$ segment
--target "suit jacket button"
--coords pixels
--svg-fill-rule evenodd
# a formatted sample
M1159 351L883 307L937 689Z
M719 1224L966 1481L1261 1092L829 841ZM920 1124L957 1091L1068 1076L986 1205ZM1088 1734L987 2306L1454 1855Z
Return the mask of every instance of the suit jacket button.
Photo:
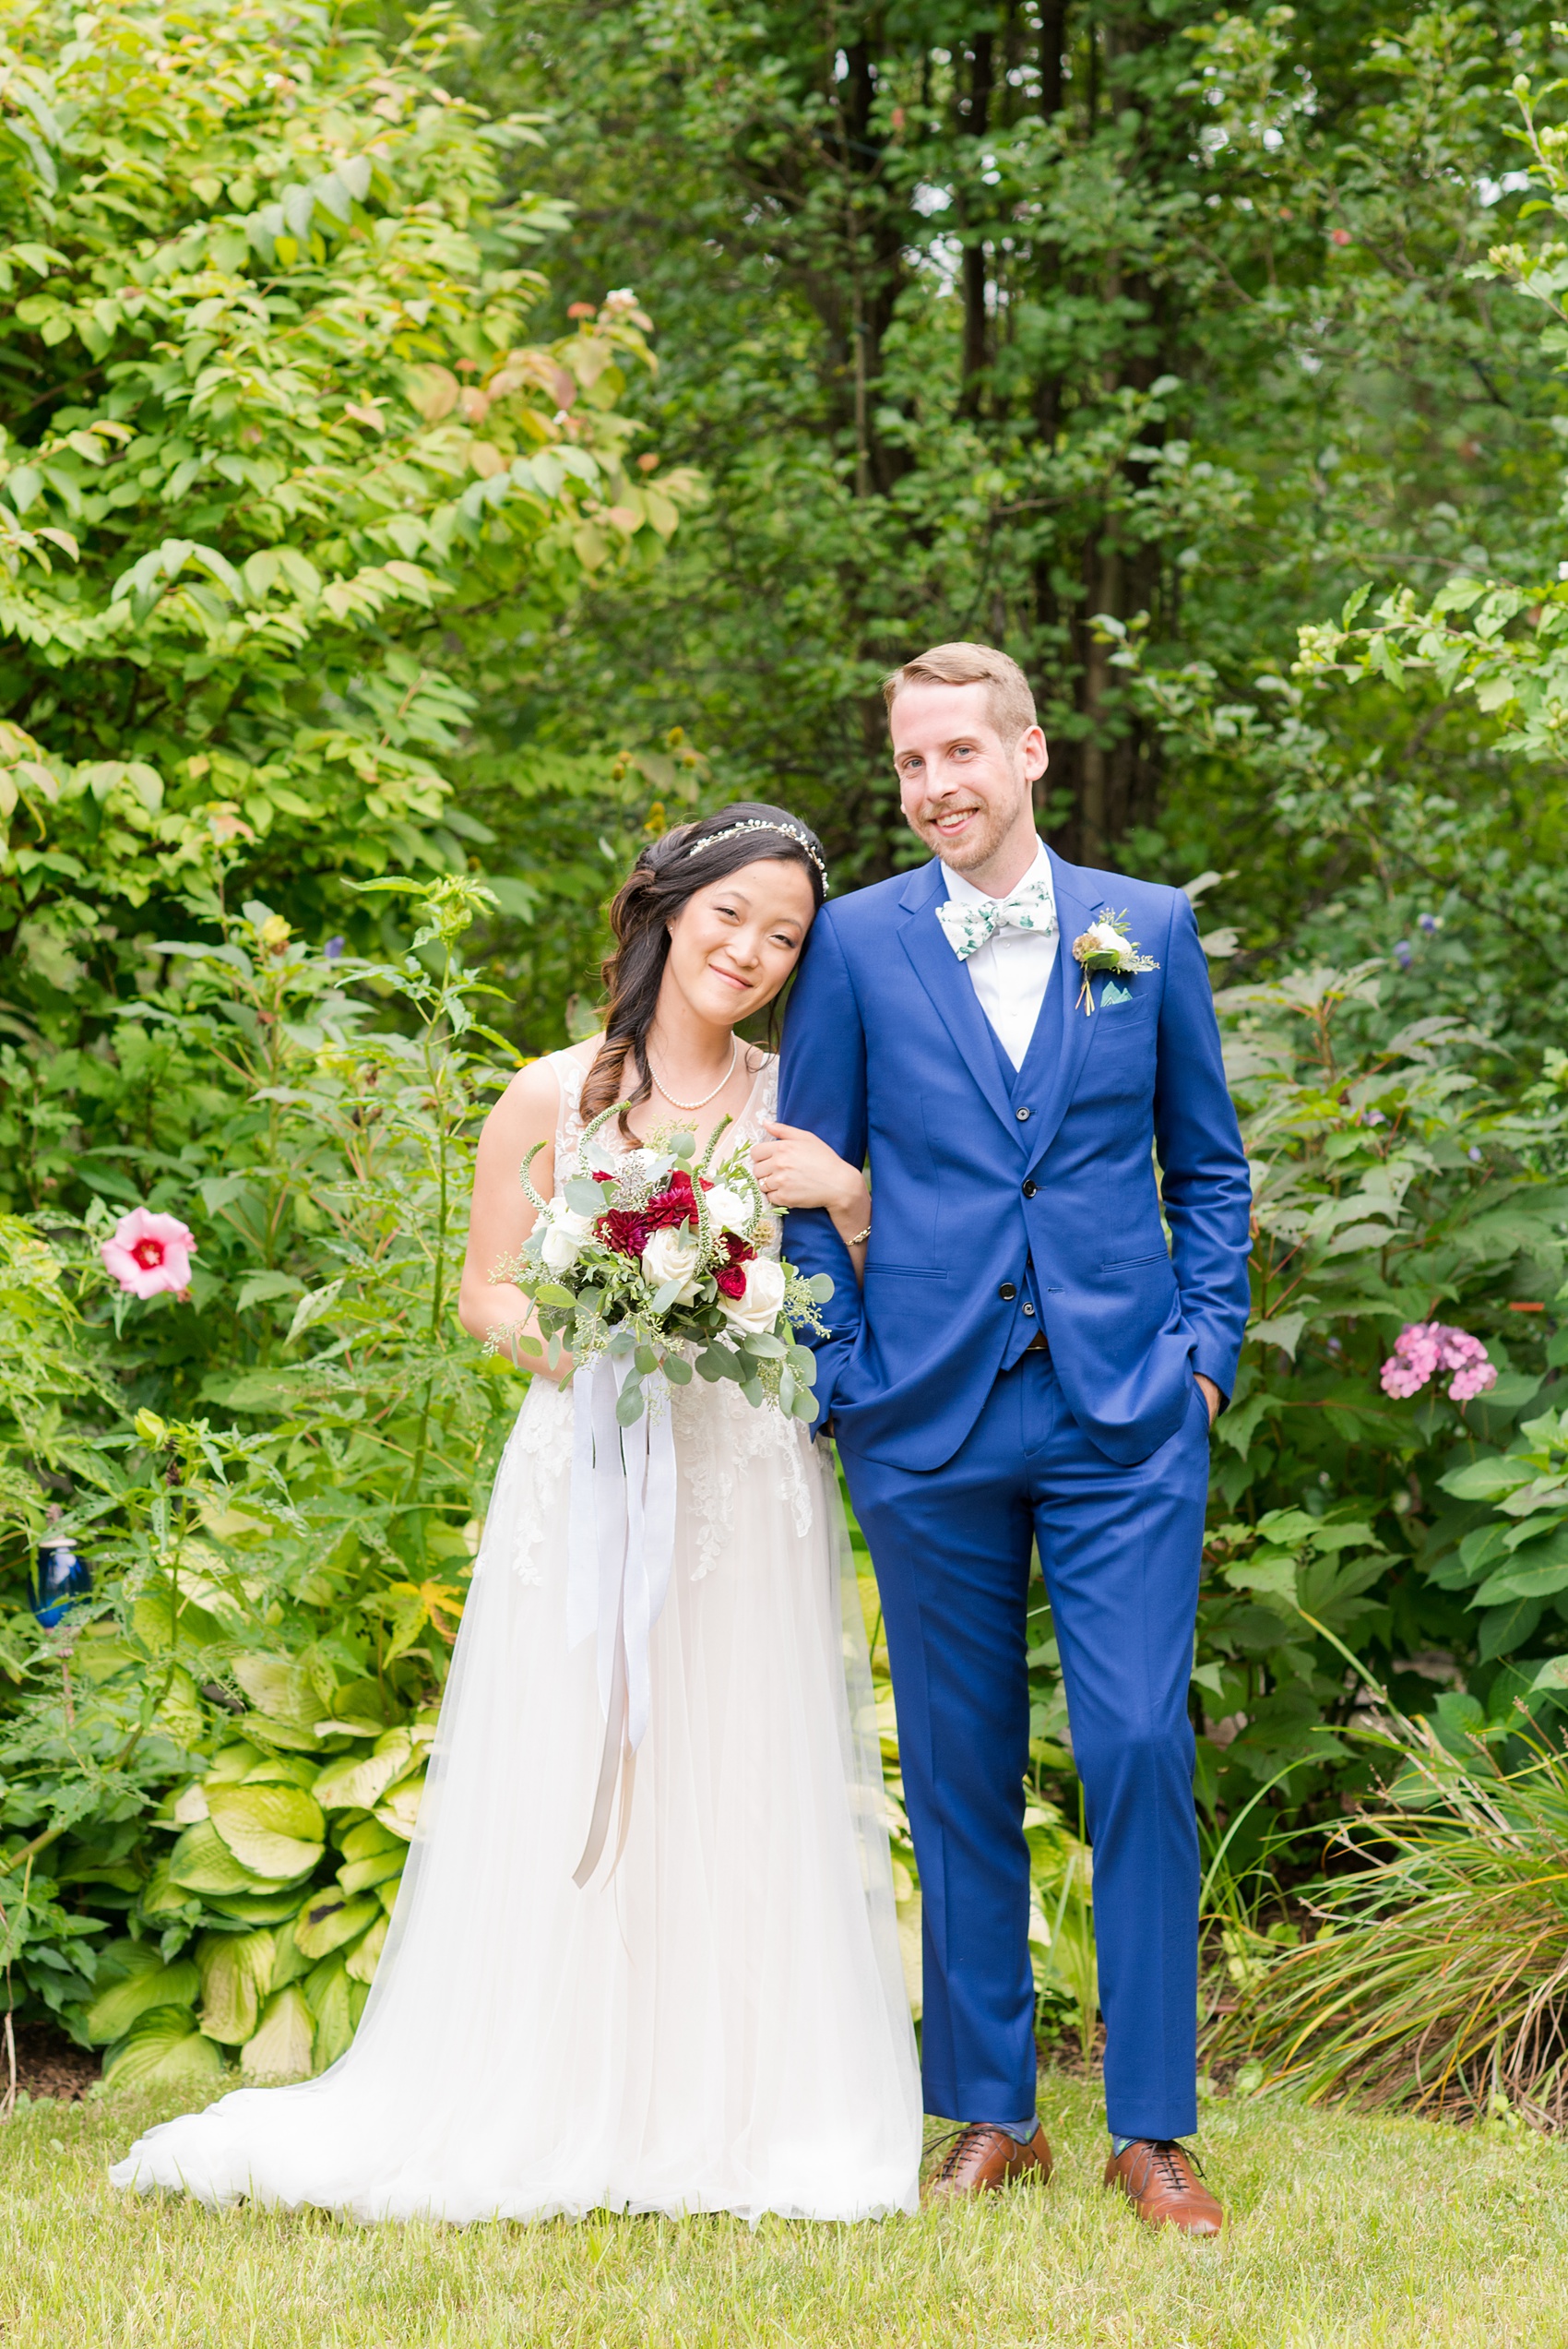
M1017 1122L1027 1122L1031 1115L1030 1107L1023 1106L1015 1111Z
M1031 1198L1037 1195L1038 1186L1031 1180L1026 1180L1022 1186L1023 1196L1027 1198Z
M1011 1302L1016 1299L1017 1293L1016 1285L1010 1282L1004 1282L999 1288L998 1294L1001 1301L1005 1302Z

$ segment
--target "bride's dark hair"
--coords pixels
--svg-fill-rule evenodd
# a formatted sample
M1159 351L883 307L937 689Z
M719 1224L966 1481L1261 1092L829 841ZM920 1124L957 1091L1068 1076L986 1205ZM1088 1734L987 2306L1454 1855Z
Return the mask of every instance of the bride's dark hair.
M799 864L812 885L814 912L824 901L826 885L822 846L812 829L783 809L761 803L732 804L704 819L674 828L646 846L611 905L609 918L617 945L601 967L606 998L603 1043L583 1085L582 1114L588 1119L622 1099L626 1060L635 1055L639 1082L628 1100L628 1108L650 1097L646 1046L657 1006L669 948L669 925L696 891L763 859Z

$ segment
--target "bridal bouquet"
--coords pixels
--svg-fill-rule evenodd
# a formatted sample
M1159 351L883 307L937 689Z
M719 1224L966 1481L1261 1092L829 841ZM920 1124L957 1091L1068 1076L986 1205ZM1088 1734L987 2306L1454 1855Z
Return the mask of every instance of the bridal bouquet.
M742 1149L714 1163L727 1118L716 1128L699 1163L692 1132L674 1130L596 1166L594 1139L625 1104L616 1103L588 1125L574 1161L557 1170L556 1194L547 1201L536 1191L529 1173L541 1142L523 1163L522 1186L539 1218L517 1262L499 1268L496 1278L513 1281L533 1301L552 1370L568 1350L580 1368L605 1355L625 1369L615 1417L628 1427L645 1412L644 1379L659 1370L671 1383L732 1378L754 1407L769 1400L803 1421L814 1416L814 1356L796 1337L802 1328L826 1334L815 1307L833 1294L828 1276L808 1277L763 1251L775 1236L767 1208Z

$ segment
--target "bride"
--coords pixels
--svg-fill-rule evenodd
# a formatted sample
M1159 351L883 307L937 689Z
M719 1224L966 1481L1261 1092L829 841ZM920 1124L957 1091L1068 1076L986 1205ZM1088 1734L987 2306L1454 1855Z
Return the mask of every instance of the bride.
M827 1450L771 1405L754 1411L729 1380L671 1389L678 1502L673 1574L651 1641L651 1707L622 1854L581 1891L575 1881L604 1739L591 1640L567 1649L565 1591L574 1397L538 1367L500 1467L445 1696L429 1783L389 1938L355 2043L319 2080L241 2093L145 2134L111 2175L122 2187L183 2188L208 2203L313 2204L368 2220L424 2215L458 2222L617 2210L860 2220L915 2205L922 2119L913 2037L901 1973L864 1636ZM497 1274L532 1226L518 1172L531 1146L541 1193L590 1116L624 1099L630 1105L599 1138L621 1150L675 1124L706 1135L728 1116L774 1206L827 1208L859 1263L871 1208L862 1178L812 1136L776 1125L776 1060L734 1032L776 998L793 969L826 886L819 842L781 809L743 803L670 832L644 850L614 901L604 1034L531 1064L512 1079L481 1134L460 1315L469 1332L516 1347L529 1332L529 1301Z

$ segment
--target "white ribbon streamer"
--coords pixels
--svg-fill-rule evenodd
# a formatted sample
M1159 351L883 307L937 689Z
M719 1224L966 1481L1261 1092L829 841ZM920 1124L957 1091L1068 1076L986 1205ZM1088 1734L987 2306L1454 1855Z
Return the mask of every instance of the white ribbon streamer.
M635 1758L647 1729L651 1703L650 1640L668 1592L674 1548L676 1470L669 1391L661 1377L647 1381L645 1413L627 1428L617 1422L616 1406L633 1365L629 1356L600 1356L574 1375L574 1446L566 1604L567 1647L595 1638L599 1693L606 1726L592 1818L574 1880L582 1888L592 1878L605 1846L617 1782L621 1784L620 1847L629 1826Z

